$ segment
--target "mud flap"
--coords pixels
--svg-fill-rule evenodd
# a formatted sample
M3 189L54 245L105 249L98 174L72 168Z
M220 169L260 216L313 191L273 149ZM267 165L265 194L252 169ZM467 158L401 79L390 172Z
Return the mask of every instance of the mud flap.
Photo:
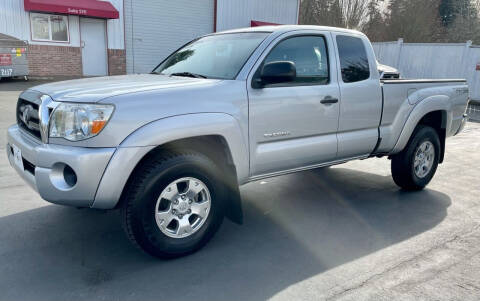
M241 199L238 182L237 180L235 168L233 165L231 168L234 172L227 172L226 175L227 180L225 184L226 191L225 192L225 199L228 200L228 204L226 204L225 215L228 219L237 224L243 224L243 212Z

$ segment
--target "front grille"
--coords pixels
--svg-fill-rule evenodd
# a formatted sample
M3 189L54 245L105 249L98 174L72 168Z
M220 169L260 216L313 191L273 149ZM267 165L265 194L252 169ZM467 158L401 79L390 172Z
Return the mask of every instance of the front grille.
M39 112L39 108L38 104L29 101L21 98L19 98L17 103L16 114L17 123L20 128L34 136L39 139L41 139L40 128Z

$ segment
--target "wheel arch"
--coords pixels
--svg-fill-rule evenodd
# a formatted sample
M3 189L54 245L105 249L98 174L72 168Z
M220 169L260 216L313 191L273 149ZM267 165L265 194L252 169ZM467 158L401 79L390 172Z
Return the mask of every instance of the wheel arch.
M417 127L420 125L426 125L432 127L437 133L439 137L440 142L440 146L439 163L443 162L445 151L446 132L447 124L447 110L435 110L437 111L432 111L424 115L420 121L418 122Z
M415 106L407 119L399 137L391 154L395 154L403 150L408 143L415 129L420 124L431 126L437 131L441 142L441 147L440 162L442 162L444 157L445 147L446 130L450 125L452 121L451 110L451 105L449 102L450 97L443 95L438 96L432 96L425 99Z
M239 183L245 182L248 177L248 159L247 144L237 121L231 115L220 113L201 113L176 116L163 119L150 123L138 129L127 137L121 144L110 161L101 181L92 208L110 209L118 207L120 198L127 183L134 175L137 168L151 156L163 151L192 150L203 154L219 165L228 177L229 188L233 194L229 208L234 208L233 212L227 212L227 217L236 222L241 222L241 209L238 190Z

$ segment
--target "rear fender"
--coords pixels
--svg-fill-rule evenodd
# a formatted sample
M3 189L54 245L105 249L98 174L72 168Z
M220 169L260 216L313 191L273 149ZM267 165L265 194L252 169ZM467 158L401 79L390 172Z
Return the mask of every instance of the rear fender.
M446 119L441 127L450 128L452 120L452 113L450 99L447 95L438 95L426 98L418 103L413 109L409 115L406 121L394 148L389 154L395 154L401 152L406 146L414 130L422 118L427 114L434 111L446 111Z

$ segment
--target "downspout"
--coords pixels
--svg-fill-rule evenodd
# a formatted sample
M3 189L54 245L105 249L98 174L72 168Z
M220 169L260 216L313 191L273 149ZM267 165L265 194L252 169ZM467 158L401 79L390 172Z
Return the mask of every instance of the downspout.
M301 24L299 23L300 19L300 10L301 0L297 0L297 23L296 21L297 25Z
M217 0L214 0L214 17L213 28L213 32L216 32L217 30Z

